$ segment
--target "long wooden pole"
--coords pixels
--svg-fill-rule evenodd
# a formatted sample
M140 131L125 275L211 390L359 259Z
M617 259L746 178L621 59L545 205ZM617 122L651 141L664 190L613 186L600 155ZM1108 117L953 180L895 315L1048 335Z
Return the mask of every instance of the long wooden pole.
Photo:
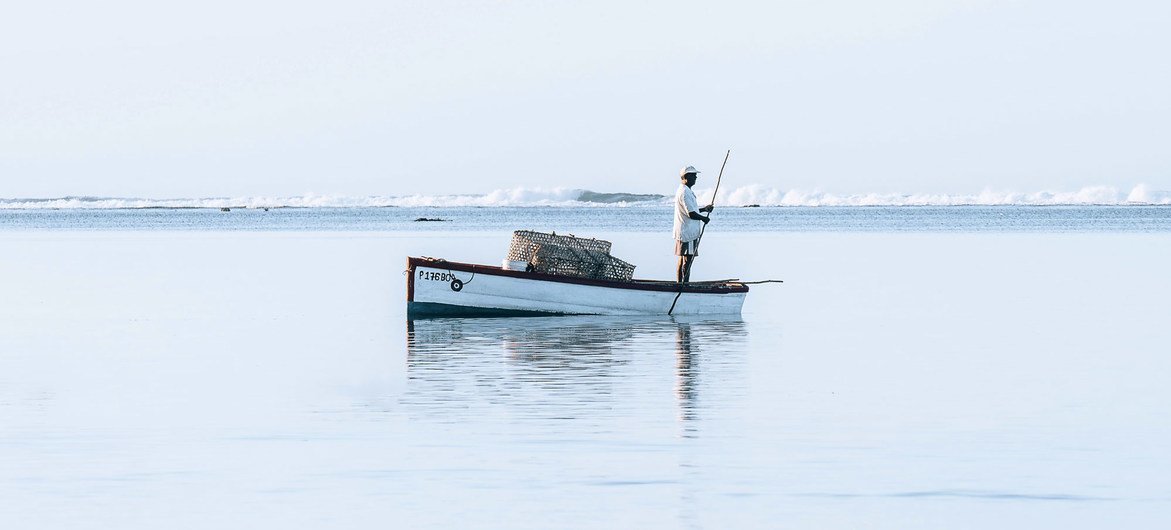
M714 205L718 192L719 187L722 180L722 175L728 159L730 155L730 149L727 150L725 158L721 166L715 189L710 205ZM696 247L698 248L699 244L701 241L707 225L706 222L701 228L701 235L697 238ZM710 216L712 212L708 211L708 215Z

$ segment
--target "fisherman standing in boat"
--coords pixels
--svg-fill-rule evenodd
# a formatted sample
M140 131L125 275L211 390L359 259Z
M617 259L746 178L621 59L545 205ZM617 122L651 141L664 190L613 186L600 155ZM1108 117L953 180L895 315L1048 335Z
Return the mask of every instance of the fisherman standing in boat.
M698 254L698 245L702 226L707 224L710 220L710 216L703 216L700 212L710 213L714 208L712 204L698 209L696 196L691 188L696 182L699 171L692 166L687 166L680 171L681 183L677 191L675 199L675 209L673 234L676 241L675 253L679 258L677 272L677 281L681 283L689 282L690 272L694 259Z

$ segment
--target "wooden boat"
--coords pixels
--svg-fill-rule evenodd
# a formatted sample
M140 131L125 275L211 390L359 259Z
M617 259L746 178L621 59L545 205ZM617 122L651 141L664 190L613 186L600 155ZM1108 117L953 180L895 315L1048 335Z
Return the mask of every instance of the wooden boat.
M668 281L638 280L620 281L512 270L496 266L462 263L432 258L408 257L407 286L408 318L492 316L609 315L739 315L749 287L745 284L731 280L682 284Z

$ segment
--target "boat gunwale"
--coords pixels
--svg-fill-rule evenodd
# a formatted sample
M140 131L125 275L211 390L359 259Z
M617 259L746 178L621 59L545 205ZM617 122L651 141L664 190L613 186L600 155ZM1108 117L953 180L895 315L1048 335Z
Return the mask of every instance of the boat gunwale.
M722 294L745 293L749 291L749 286L733 281L714 283L694 282L682 285L676 282L651 280L643 280L619 281L557 275L536 272L516 271L485 265L450 261L436 258L408 257L408 268L410 275L408 289L412 291L415 268L419 266L523 279L631 290L662 292L700 294Z

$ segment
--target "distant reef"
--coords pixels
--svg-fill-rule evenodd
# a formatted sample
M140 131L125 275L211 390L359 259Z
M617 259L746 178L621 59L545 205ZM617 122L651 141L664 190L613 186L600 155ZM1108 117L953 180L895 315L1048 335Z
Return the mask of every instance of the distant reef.
M578 201L596 203L627 203L657 201L668 198L664 195L652 194L618 193L603 193L586 190L583 190L577 199Z

